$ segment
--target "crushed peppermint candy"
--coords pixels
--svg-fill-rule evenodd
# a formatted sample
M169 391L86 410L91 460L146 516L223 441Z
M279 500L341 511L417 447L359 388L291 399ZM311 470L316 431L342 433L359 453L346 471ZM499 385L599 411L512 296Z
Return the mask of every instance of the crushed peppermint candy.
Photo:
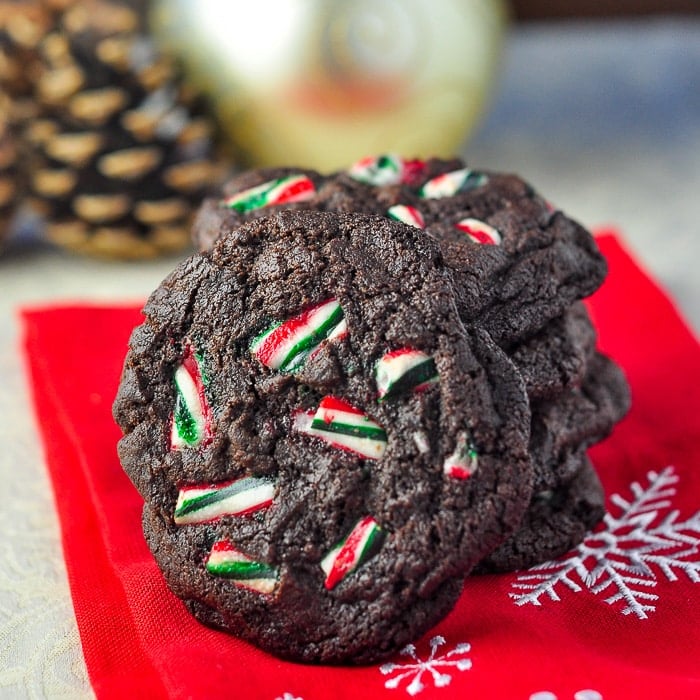
M502 236L498 230L482 221L472 218L465 218L455 224L455 228L463 232L472 240L477 243L491 245L500 245L502 241Z
M332 331L327 337L326 340L330 341L346 337L348 333L347 323L344 318Z
M483 185L489 180L485 174L465 168L438 175L427 182L420 188L419 195L425 199L431 199L447 197L472 190Z
M386 449L387 435L384 429L360 410L348 403L332 396L326 396L321 401L316 411L298 411L294 417L294 429L302 434L317 437L334 447L355 453L367 459L381 459Z
M421 229L425 229L425 221L420 211L414 206L398 204L391 207L387 210L387 215L390 219L404 223Z
M251 342L250 351L263 364L270 368L284 372L292 372L300 368L310 355L325 340L339 337L348 332L342 308L336 299L330 299L309 309L283 322L277 322L268 327Z
M171 427L171 449L176 450L203 445L213 438L211 426L211 411L205 393L205 376L202 370L202 358L196 354L191 344L187 343L181 365L175 370L174 379L176 398Z
M174 520L177 525L181 525L208 522L227 515L242 516L270 506L273 500L275 485L271 478L245 477L233 481L204 487L196 486L180 488L174 514Z
M370 156L361 159L352 165L347 171L348 175L352 178L367 185L378 186L394 185L413 181L425 167L425 163L420 160L407 160L393 154Z
M349 534L327 553L320 563L321 568L326 575L324 584L326 589L331 590L362 564L378 552L385 538L386 534L380 527L374 518L368 516L358 521Z
M463 432L458 435L456 448L452 454L446 458L443 468L445 474L450 477L461 480L469 479L478 467L478 454L473 443L466 433Z
M411 348L401 348L387 353L375 364L375 377L378 389L380 401L411 392L424 390L431 384L438 382L439 378L433 358L422 352Z
M298 202L307 201L313 197L316 191L314 183L309 177L299 174L295 174L275 179L254 187L241 191L221 200L220 205L235 210L241 214L270 206Z
M417 431L413 433L413 439L414 443L418 449L421 454L427 454L430 450L430 446L426 434L422 431Z
M206 561L206 570L212 575L233 580L234 584L265 594L272 593L277 583L279 574L277 569L266 563L253 560L235 548L228 539L215 542Z

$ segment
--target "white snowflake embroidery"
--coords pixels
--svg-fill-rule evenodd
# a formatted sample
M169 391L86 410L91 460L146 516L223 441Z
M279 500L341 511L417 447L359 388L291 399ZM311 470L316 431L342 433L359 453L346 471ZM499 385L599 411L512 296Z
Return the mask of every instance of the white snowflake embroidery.
M472 649L469 643L459 643L451 651L436 657L437 649L447 641L441 636L435 636L429 642L431 651L429 657L425 660L421 660L416 653L416 647L411 643L401 650L400 655L409 657L412 661L402 663L387 663L380 666L380 672L384 675L397 673L385 682L385 688L390 689L397 689L402 681L411 679L405 690L409 695L414 696L421 692L425 687L422 681L423 676L427 673L431 675L436 688L446 687L452 681L452 675L441 671L452 668L462 671L469 670L472 666L471 660L462 656Z
M611 605L619 603L623 615L633 614L644 620L654 609L659 596L650 592L662 574L669 582L676 582L682 572L693 584L700 581L700 510L686 520L679 520L679 510L663 511L669 509L678 479L670 465L659 473L651 471L647 474L648 486L644 489L637 481L631 484L632 497L628 500L615 493L610 500L620 511L618 515L605 514L603 530L591 533L568 557L536 566L517 578L512 586L522 592L509 594L517 605L531 604L540 606L545 595L554 601L560 601L556 586L560 584L575 592L581 592L585 586L592 594L611 593L605 602Z

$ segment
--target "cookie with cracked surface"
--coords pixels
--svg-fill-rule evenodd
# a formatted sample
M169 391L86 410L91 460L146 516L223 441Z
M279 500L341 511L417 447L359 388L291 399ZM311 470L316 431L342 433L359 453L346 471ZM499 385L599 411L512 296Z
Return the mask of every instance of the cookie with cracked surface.
M497 549L478 565L477 573L506 572L529 568L558 557L579 545L588 532L603 518L605 511L605 497L602 485L593 466L585 455L580 455L578 471L570 481L556 489L539 491L535 494L519 528Z
M250 222L222 238L209 253L194 256L175 269L145 306L146 321L133 334L113 414L125 433L118 447L124 468L145 499L145 534L171 588L201 620L228 630L282 657L308 662L368 663L391 654L437 621L458 597L462 578L515 528L528 504L533 469L527 452L530 412L521 377L507 357L482 330L466 330L458 316L451 279L434 240L409 225L357 214L286 211Z
M533 402L530 449L535 469L535 480L531 502L518 529L479 565L478 572L509 571L531 567L560 555L578 544L586 532L602 518L604 498L601 485L586 455L587 448L605 438L629 409L629 390L621 370L608 358L596 352L587 365L587 372L581 387L572 389L548 400Z
M278 167L243 171L235 175L222 186L217 196L204 199L195 216L192 229L193 240L198 250L205 251L212 248L220 236L222 226L234 228L243 223L284 210L317 210L322 208L315 205L317 193L325 179L320 173L310 169L286 167Z
M620 367L603 354L596 352L588 363L586 375L581 387L571 389L552 399L537 401L531 403L532 415L530 449L535 467L534 492L555 488L569 481L578 469L581 457L587 448L607 437L630 408L630 393L628 384Z
M205 201L195 221L193 236L200 250L207 249L217 238L246 220L265 215L270 207L285 207L284 191L303 177L311 184L293 203L293 207L331 211L355 211L386 216L425 230L438 241L446 263L455 272L458 308L464 321L477 321L500 344L506 346L537 331L548 321L562 314L573 302L594 292L606 275L606 264L589 232L561 212L555 210L525 182L515 175L471 170L460 159L412 161L386 155L357 163L346 171L325 176L309 171L287 170L279 177L272 173L240 174L229 183L226 193ZM258 185L250 185L251 177Z
M522 375L531 401L553 398L569 389L580 387L584 379L588 364L594 352L597 336L585 306L580 303L576 303L560 316L554 319L534 335L505 349L507 353Z

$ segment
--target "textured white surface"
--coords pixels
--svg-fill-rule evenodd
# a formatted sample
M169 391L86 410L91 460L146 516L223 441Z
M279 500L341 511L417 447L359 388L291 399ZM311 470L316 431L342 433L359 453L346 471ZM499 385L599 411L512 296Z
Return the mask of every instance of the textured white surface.
M521 172L555 203L589 226L607 223L618 225L637 254L674 296L697 330L700 326L700 276L695 272L700 252L700 22L534 27L513 34L505 60L503 80L491 114L466 150L473 165ZM126 265L80 259L44 248L18 246L0 257L0 478L6 489L0 518L0 698L90 697L91 692L83 663L61 553L59 529L18 350L20 342L15 307L69 300L130 300L144 298L172 268L174 260Z
M59 527L34 418L30 408L30 397L19 354L20 336L15 310L18 305L39 305L55 300L98 300L143 298L171 268L174 261L135 266L87 261L42 248L32 251L10 251L0 259L0 442L0 475L6 491L0 511L0 677L0 698L65 698L78 699L92 696L83 660L63 562Z

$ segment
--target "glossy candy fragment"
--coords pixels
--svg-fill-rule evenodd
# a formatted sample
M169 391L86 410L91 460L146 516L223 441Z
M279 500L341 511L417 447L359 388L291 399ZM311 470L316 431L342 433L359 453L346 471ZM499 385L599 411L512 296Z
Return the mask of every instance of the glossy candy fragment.
M325 340L341 335L347 331L342 308L336 299L330 299L301 313L287 321L274 323L254 339L250 345L250 351L265 366L284 372L291 372L299 368L313 351Z
M428 439L426 435L423 431L417 431L413 433L413 440L420 454L428 454L430 450L430 445Z
M477 243L491 245L500 245L502 241L502 236L498 230L482 221L472 218L466 218L455 224L456 228L464 233L472 240Z
M348 332L347 323L344 318L329 334L325 340L335 340L346 337Z
M332 549L326 555L319 564L326 576L324 584L326 589L331 590L372 556L379 550L385 538L385 533L371 516L367 516L359 521L348 535Z
M315 193L315 186L312 180L306 176L299 174L276 179L231 195L220 202L221 206L236 210L241 214L270 206L298 202L307 201L312 198Z
M439 380L437 370L433 358L420 351L409 348L402 348L386 353L375 365L375 376L380 401L414 391L420 391Z
M212 438L211 423L211 411L205 393L205 380L201 365L201 358L195 353L191 344L187 344L181 365L175 371L174 380L176 392L176 398L171 429L171 448L176 451L189 447L195 447L205 444Z
M215 576L230 579L237 585L265 594L272 593L278 579L278 570L266 563L253 560L235 548L229 540L220 540L213 545L206 562L206 571Z
M348 176L362 183L374 186L384 186L410 182L424 169L425 163L419 160L406 160L397 155L390 154L386 155L371 156L360 159L347 170Z
M478 464L478 455L474 445L465 432L459 434L456 447L453 453L446 458L443 469L445 474L452 478L463 480L470 478L477 468Z
M346 402L331 396L327 396L322 399L317 410L308 412L299 411L294 417L294 428L298 432L319 438L332 446L352 452L369 459L381 459L386 449L387 436L384 429L368 417L365 413Z
M404 223L421 229L425 228L425 221L420 211L413 206L400 204L390 207L387 211L387 215L390 219Z
M486 184L488 177L481 173L465 168L438 175L427 182L420 188L419 195L425 199L433 199L453 196L459 193L466 192Z
M246 477L217 485L184 487L179 490L174 516L175 523L181 525L208 522L227 515L245 515L270 506L274 495L275 483L269 478Z

